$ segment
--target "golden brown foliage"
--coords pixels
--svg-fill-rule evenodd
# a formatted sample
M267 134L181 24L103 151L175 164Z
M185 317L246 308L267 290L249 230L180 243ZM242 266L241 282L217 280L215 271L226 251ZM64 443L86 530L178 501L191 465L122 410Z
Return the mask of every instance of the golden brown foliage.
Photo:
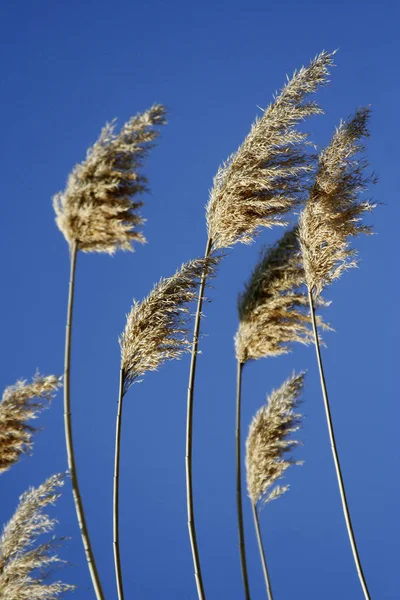
M156 127L165 123L165 108L161 105L154 105L148 110L131 118L122 128L118 134L114 133L115 122L106 125L96 143L88 150L86 159L75 167L69 176L65 190L56 194L53 201L57 224L69 244L77 243L79 249L86 252L104 252L112 254L118 249L132 250L131 241L144 242L145 238L137 229L144 221L137 212L143 202L134 202L131 198L147 189L147 178L138 172L158 135Z
M124 394L136 379L149 370L156 370L160 364L166 360L178 358L185 351L189 351L192 343L188 336L188 325L191 317L188 305L197 298L196 291L201 278L206 270L210 278L218 261L217 257L210 257L190 261L186 263L170 278L162 279L155 286L151 292L141 303L135 302L127 318L125 330L120 338L121 354L121 365L124 375Z
M349 246L349 238L364 233L371 233L371 227L362 223L362 216L364 212L372 210L375 205L367 201L360 201L359 196L369 182L375 182L374 178L365 176L364 172L368 164L366 160L356 156L365 149L359 140L369 136L368 121L370 112L370 108L360 108L348 122L342 122L336 131L328 147L320 153L318 171L309 197L299 219L299 234L303 256L307 284L316 299L325 286L341 276L344 271L357 265L357 251Z
M268 404L260 409L256 414L251 423L246 444L246 464L248 493L254 505L261 500L265 503L277 498L288 490L289 486L276 486L271 490L275 482L282 477L286 470L293 464L303 464L287 457L287 453L300 442L292 439L287 439L290 434L298 430L301 424L301 415L294 412L299 402L304 383L304 373L297 375L293 374L279 389L272 392L268 399Z
M261 256L243 292L238 297L239 326L235 339L236 356L239 362L244 363L252 359L257 359L269 356L276 356L290 352L289 343L294 342L308 344L313 342L306 291L304 285L304 270L302 264L300 247L297 234L299 229L295 227L285 233L275 245L262 251ZM319 318L319 324L326 327Z
M323 52L308 65L293 75L281 92L265 111L261 118L256 120L242 145L220 168L215 178L207 207L208 232L213 242L213 249L227 248L237 242L249 243L253 240L258 228L285 224L282 220L282 215L290 211L302 196L304 175L311 169L310 158L305 151L305 142L308 135L297 131L296 125L310 115L323 112L315 102L306 101L306 97L326 82L329 67L333 64L331 53Z
M75 586L62 583L58 581L53 583L45 583L46 578L54 568L64 563L54 552L59 542L53 540L34 546L40 535L51 532L57 522L42 511L50 504L54 504L59 496L56 490L63 485L63 475L58 474L51 477L37 488L31 488L20 497L20 501L16 511L10 520L5 526L0 541L0 600L51 600L59 597L67 591L73 590Z
M53 397L61 383L60 379L54 376L43 377L37 374L29 385L24 381L19 381L5 390L0 404L0 473L4 472L17 462L22 454L30 451L32 447L32 436L35 430L32 426L28 425L28 421L37 417L38 413L46 407Z

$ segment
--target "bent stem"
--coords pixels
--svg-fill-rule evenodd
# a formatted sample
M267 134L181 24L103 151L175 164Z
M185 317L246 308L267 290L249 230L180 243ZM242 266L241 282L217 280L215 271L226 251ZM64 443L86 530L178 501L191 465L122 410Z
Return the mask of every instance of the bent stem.
M260 528L257 508L255 503L252 502L253 515L256 532L259 549L262 565L266 587L267 590L268 600L273 600L273 595L267 566L264 548L262 540L261 532Z
M347 530L360 583L366 600L370 600L370 596L360 560L355 538L348 506L346 495L335 438L327 390L320 349L320 345L318 336L315 313L315 307L312 293L309 289L308 294L311 318L315 342L316 352L326 416L331 446L342 504Z
M122 423L122 411L124 392L124 376L123 369L120 369L120 375L119 392L117 408L116 426L115 449L114 474L113 501L113 545L115 572L118 595L118 600L123 600L124 596L120 556L119 537L119 483L120 461L121 421Z
M89 537L77 476L72 431L70 392L71 348L72 320L73 313L75 281L76 261L78 249L78 245L75 241L70 248L70 274L65 343L64 384L64 422L66 446L69 472L71 477L72 490L79 527L90 574L97 599L104 600L104 596L97 569Z
M204 291L207 278L207 268L205 265L201 278L199 289L197 308L194 325L192 348L187 397L187 413L186 436L186 454L185 458L186 470L187 509L189 534L193 561L195 578L199 600L205 600L205 596L201 570L195 525L193 494L192 467L192 453L193 419L194 389L200 326ZM205 258L208 258L211 250L212 242L211 238L209 238L206 245Z
M243 519L242 499L241 480L241 393L242 373L244 364L239 361L237 363L237 387L236 410L236 489L237 511L238 520L239 542L242 576L246 600L250 600L250 594L247 569L245 545Z

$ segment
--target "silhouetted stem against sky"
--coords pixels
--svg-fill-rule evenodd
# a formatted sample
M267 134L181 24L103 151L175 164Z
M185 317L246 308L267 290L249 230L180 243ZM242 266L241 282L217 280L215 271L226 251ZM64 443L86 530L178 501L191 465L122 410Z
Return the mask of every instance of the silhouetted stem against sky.
M246 556L244 530L243 520L242 499L241 470L241 396L242 374L244 364L238 361L237 362L237 387L236 410L236 489L237 511L238 522L239 544L242 576L246 600L250 600L250 592L248 578Z
M262 538L259 522L258 513L256 504L252 502L252 508L256 533L259 549L263 570L267 592L268 600L273 600L272 590L267 565L263 543Z
M311 317L315 341L316 354L319 370L322 391L331 447L336 473L342 504L346 524L350 543L360 583L366 600L370 600L370 596L359 556L347 501L346 495L335 438L328 396L321 355L315 315L315 309L312 294L310 291L308 293Z
M200 600L204 600L205 596L201 570L195 525L192 472L193 421L194 393L194 389L196 370L199 335L204 292L207 278L207 265L205 265L201 279L199 289L197 308L194 325L190 368L187 397L187 414L186 437L186 455L185 459L186 465L187 514L188 518L188 525L194 568L198 596ZM205 260L209 257L212 244L211 237L207 242L205 254Z
M83 544L93 586L98 600L104 600L104 596L91 545L85 517L82 499L80 493L76 468L72 432L70 389L71 341L74 298L76 263L78 248L77 242L73 242L70 247L70 275L66 330L65 347L64 388L64 421L68 466L71 478L73 497L79 526Z

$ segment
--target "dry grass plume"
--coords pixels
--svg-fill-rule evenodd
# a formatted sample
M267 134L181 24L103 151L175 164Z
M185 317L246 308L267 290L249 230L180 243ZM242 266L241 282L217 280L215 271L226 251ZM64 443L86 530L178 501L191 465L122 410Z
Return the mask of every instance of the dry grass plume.
M215 178L207 207L208 236L212 239L214 249L228 248L237 242L249 243L253 240L258 228L285 224L281 216L289 212L299 201L303 194L304 176L311 170L310 157L305 150L307 135L297 130L296 125L307 117L322 112L317 103L307 100L307 96L313 93L326 82L329 68L333 63L333 54L324 51L307 66L295 73L272 103L266 108L262 116L256 120L242 145L220 168Z
M369 136L368 125L370 108L360 108L349 121L341 123L327 148L320 153L318 169L315 180L305 207L300 216L299 225L299 234L303 256L307 284L316 299L325 286L341 276L344 271L357 265L357 251L350 247L349 238L365 233L371 233L371 227L362 223L363 213L371 211L375 205L367 201L359 200L360 193L364 191L370 182L375 182L374 177L364 175L368 162L359 154L365 149L360 140Z
M304 373L297 375L293 374L278 390L274 390L269 397L267 405L262 407L256 414L251 423L246 444L246 464L248 493L254 505L260 502L266 503L277 498L288 490L288 486L274 485L292 464L302 464L287 456L293 446L298 445L298 441L287 438L290 434L297 431L301 424L301 415L295 412L303 390L304 382Z
M53 201L57 224L69 244L77 244L78 249L87 252L105 252L111 254L118 249L132 250L131 241L142 242L146 240L138 228L144 222L137 210L143 205L141 201L133 201L133 197L147 189L147 178L138 172L158 135L157 127L165 123L165 108L161 105L154 105L148 110L131 118L122 128L119 134L115 133L115 122L106 125L96 143L88 150L86 159L75 167L69 176L65 190L56 194Z
M141 302L134 302L132 309L128 315L125 329L120 338L121 354L121 367L124 379L124 393L132 383L147 371L157 369L161 363L167 360L178 358L185 351L190 351L191 345L188 327L191 316L188 305L197 298L197 288L206 267L209 278L218 260L215 256L191 261L182 266L172 277L161 279L155 286L149 295Z
M304 271L298 237L298 230L297 226L285 233L277 243L263 250L259 260L243 292L239 296L238 303L239 325L235 340L236 356L239 362L244 363L249 360L272 356L276 356L290 352L289 344L293 342L308 344L313 343L313 334L311 329L307 295L304 283ZM326 328L321 319L319 323Z
M54 551L60 542L53 539L45 543L36 544L38 538L42 535L53 531L56 521L43 512L49 504L54 504L59 496L58 490L63 484L63 475L58 474L51 477L37 488L31 488L21 496L19 504L13 516L5 526L0 541L0 599L5 600L51 600L59 597L68 591L72 591L75 586L59 582L47 583L47 577L54 569L64 563Z
M60 379L52 375L43 377L37 374L30 384L23 380L5 389L0 405L0 473L8 470L12 465L18 461L22 454L28 453L32 448L32 437L36 429L27 423L36 417L48 404L54 396L61 383Z

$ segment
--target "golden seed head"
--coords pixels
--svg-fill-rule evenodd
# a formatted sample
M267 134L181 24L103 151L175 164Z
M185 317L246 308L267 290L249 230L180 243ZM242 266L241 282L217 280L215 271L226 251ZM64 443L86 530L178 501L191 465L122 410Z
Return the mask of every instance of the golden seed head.
M54 504L59 496L58 490L63 484L64 475L58 474L52 476L37 488L31 488L21 496L19 504L13 516L4 528L0 540L0 597L9 600L54 600L66 592L74 590L75 586L59 582L49 583L47 579L52 570L65 562L56 555L54 550L61 543L54 539L38 545L36 543L39 536L53 531L56 521L42 511L50 504Z
M287 437L292 433L297 431L301 425L301 415L295 412L300 400L304 385L304 373L297 375L293 374L279 389L273 391L268 398L267 404L257 412L251 423L246 444L246 465L248 494L254 505L261 501L264 504L278 497L288 490L288 486L278 486L272 487L292 464L303 464L299 461L295 461L287 455L299 442Z
M350 246L349 238L358 236L362 233L371 234L371 227L362 223L363 213L371 211L376 205L359 199L360 195L376 178L364 175L368 162L358 155L365 149L360 140L369 136L368 125L370 108L360 108L350 120L340 124L327 148L320 153L319 162L314 184L299 220L299 235L303 257L307 284L316 299L325 287L341 276L344 271L357 265L357 251Z
M38 373L30 384L22 380L5 389L0 405L0 473L8 470L13 464L17 462L22 454L27 453L32 449L32 437L35 430L28 422L36 417L48 404L54 396L61 383L60 379L54 376L41 377Z
M208 233L212 240L214 249L228 248L237 242L248 243L252 242L259 228L285 224L281 217L290 211L302 199L304 178L312 168L309 155L305 150L307 135L296 130L296 125L310 115L322 113L317 103L306 100L307 96L313 93L326 82L329 67L333 64L332 53L323 52L306 68L302 68L293 75L281 92L263 113L262 117L256 120L242 145L219 169L214 181L207 207L207 217Z
M98 140L88 151L86 159L75 167L69 176L65 190L55 195L53 202L57 225L70 245L75 243L83 252L104 252L112 254L118 249L132 250L132 241L144 242L145 238L137 228L144 222L138 212L142 203L132 199L147 189L147 178L138 172L159 134L157 128L165 123L165 108L161 105L154 105L148 110L131 118L122 128L119 134L115 133L115 121L104 127Z
M219 259L214 256L207 258L196 259L184 264L172 277L162 279L155 286L149 295L141 302L134 302L131 310L127 317L126 327L120 338L121 354L121 366L124 376L124 394L129 389L130 385L147 371L157 369L164 361L179 358L183 352L190 351L192 341L188 335L188 327L191 317L189 306L197 297L197 288L202 277L206 272L207 278L211 277Z
M304 270L302 264L300 248L297 233L299 228L295 227L285 233L279 241L271 247L263 249L259 260L243 292L238 297L239 326L235 339L236 358L242 363L252 360L270 356L276 356L290 352L290 343L295 342L306 344L312 343L313 338L308 307L308 301L304 284ZM324 328L328 328L319 317L319 325ZM324 304L322 298L319 303Z

